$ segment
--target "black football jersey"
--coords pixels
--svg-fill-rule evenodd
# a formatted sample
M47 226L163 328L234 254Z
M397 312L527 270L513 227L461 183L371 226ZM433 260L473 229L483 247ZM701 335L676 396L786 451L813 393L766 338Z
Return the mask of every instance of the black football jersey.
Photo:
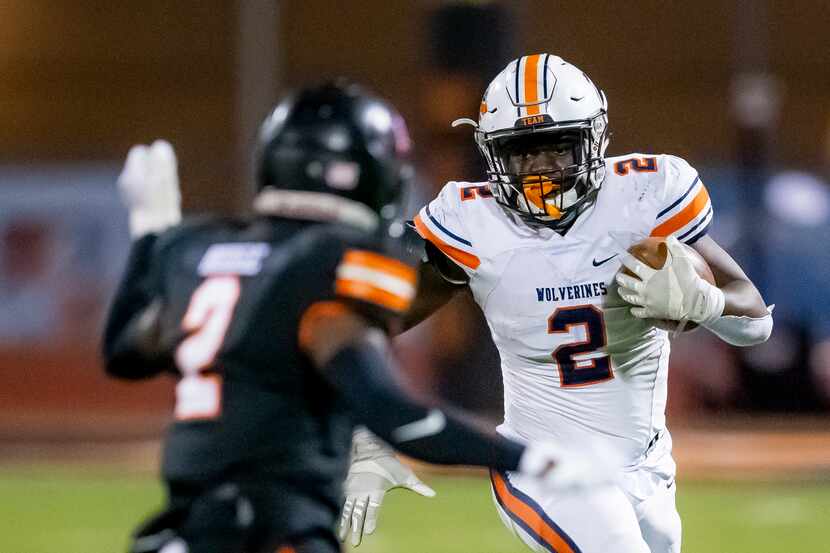
M210 218L189 222L135 245L126 276L114 304L105 339L105 350L125 340L129 320L152 303L160 310L157 334L169 366L177 375L175 419L166 436L162 472L167 481L196 483L222 478L267 478L299 485L336 508L340 486L346 472L353 423L341 399L312 366L300 347L302 319L309 310L347 304L380 327L392 326L409 305L416 288L414 263L398 252L394 241L338 224L261 217L247 220ZM149 370L137 366L135 377L146 376Z

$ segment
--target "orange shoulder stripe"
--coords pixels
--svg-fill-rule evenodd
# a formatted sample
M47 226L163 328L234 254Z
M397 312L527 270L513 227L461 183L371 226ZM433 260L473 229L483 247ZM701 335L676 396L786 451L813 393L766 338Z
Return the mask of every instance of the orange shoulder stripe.
M666 221L652 230L651 236L656 237L665 237L682 228L699 215L709 202L709 196L705 186L701 184L701 188L692 201L686 207Z
M343 263L358 265L386 273L401 279L415 286L417 278L417 274L415 269L400 261L372 251L351 249L346 252L343 259Z
M532 508L510 492L504 479L498 472L490 471L491 479L495 493L503 506L523 522L536 534L536 538L543 540L552 550L558 553L576 553L568 542L554 527L549 524Z
M411 304L411 298L406 298L370 284L362 281L342 279L337 279L335 285L335 292L339 295L356 299L377 305L396 312L402 313L408 310Z
M414 221L417 230L421 237L429 241L438 248L445 254L452 259L457 262L472 269L477 269L480 264L480 259L476 256L447 244L434 234L430 230L423 222L419 214L415 216Z

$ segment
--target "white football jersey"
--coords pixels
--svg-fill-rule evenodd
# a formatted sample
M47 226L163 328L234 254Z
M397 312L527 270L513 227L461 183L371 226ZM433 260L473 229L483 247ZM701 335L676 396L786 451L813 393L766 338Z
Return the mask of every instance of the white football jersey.
M526 440L555 439L565 444L578 443L588 435L605 441L632 463L638 462L656 433L664 430L669 346L668 334L631 315L628 306L618 296L613 278L621 266L620 254L643 237L672 235L691 244L706 233L714 216L708 194L696 171L686 161L671 155L630 154L606 159L607 174L594 205L583 212L564 236L544 227L529 226L494 201L487 183L450 182L415 218L417 230L469 274L469 285L484 314L500 355L504 386L504 432Z

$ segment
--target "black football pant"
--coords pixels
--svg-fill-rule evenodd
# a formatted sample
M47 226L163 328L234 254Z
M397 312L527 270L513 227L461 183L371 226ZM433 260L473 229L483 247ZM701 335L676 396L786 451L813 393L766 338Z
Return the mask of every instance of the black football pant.
M192 486L170 485L170 502L168 508L150 519L135 531L130 553L165 553L165 547L179 551L173 544L177 542L185 544L187 553L338 553L340 549L333 531L334 520L330 508L288 489L262 483L251 487L225 483L205 491Z

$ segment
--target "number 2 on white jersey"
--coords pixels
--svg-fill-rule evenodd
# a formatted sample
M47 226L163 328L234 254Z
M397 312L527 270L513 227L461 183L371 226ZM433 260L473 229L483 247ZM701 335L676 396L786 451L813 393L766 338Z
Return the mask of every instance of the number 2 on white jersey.
M579 387L600 383L615 377L607 354L596 355L602 352L607 344L604 318L601 310L591 304L558 308L548 319L548 334L570 334L575 327L584 327L585 339L572 341L557 348L552 354L560 373L560 386L565 387ZM588 354L594 355L589 359L580 362L574 358Z
M233 316L233 312L240 295L240 282L238 276L217 276L206 279L193 293L186 313L182 322L182 328L188 335L176 349L175 359L182 376L176 387L175 417L180 420L209 419L218 417L221 411L222 393L222 379L218 373L205 374L206 369L211 368L220 349Z

